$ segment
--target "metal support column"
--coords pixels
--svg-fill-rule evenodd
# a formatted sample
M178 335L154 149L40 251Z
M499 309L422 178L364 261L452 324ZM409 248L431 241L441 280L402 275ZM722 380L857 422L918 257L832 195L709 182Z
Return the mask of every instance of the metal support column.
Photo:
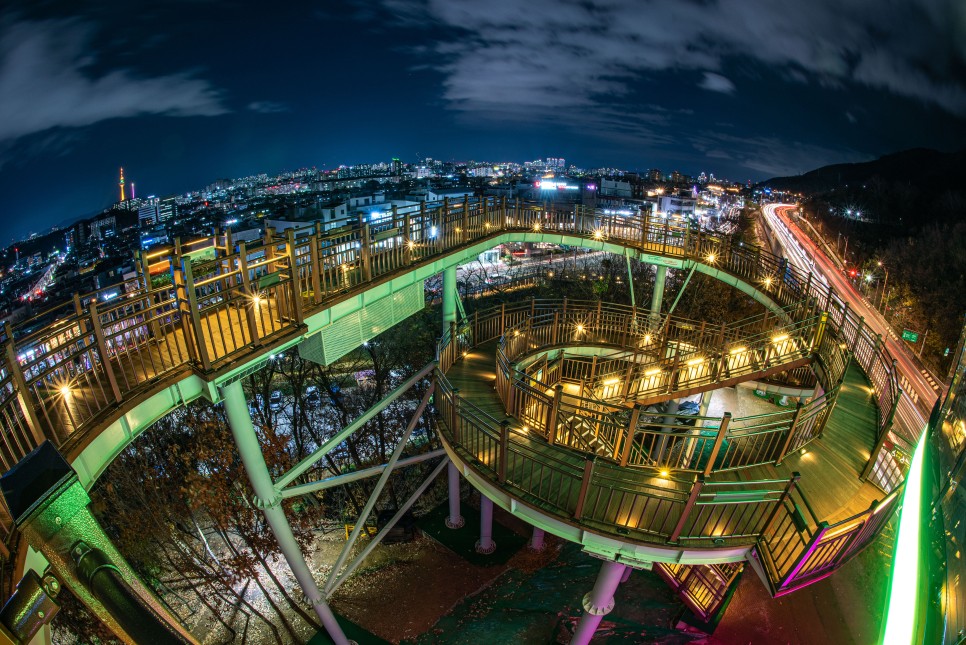
M241 382L235 381L220 388L230 427L238 450L255 493L254 504L263 511L284 556L308 601L313 607L330 637L336 645L346 645L350 643L325 600L310 570L281 506L281 495L275 488L251 420Z
M450 462L448 468L449 515L445 521L447 527L453 529L461 528L465 522L460 512L460 476L459 469L454 463Z
M584 596L583 601L585 614L581 617L570 645L589 645L604 615L610 613L614 606L614 594L623 577L627 565L614 561L604 561L596 581L593 590Z
M442 324L442 334L445 334L449 331L451 322L456 322L457 318L457 267L454 265L445 268L443 272L442 295L442 309L443 313Z
M482 554L490 554L494 552L496 548L496 544L492 538L493 508L493 501L481 493L480 514L481 522L480 537L475 546L476 552Z
M662 302L667 273L667 267L663 266L658 266L656 272L655 282L651 300L650 313L652 329L657 327L660 323Z
M528 549L535 552L542 552L545 547L545 531L537 527L533 527L533 530L531 538L528 544Z

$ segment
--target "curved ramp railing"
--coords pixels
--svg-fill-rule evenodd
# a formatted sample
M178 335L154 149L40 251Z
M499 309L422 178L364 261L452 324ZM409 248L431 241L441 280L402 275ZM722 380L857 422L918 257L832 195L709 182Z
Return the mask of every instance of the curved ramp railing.
M738 344L743 355L757 352L763 364L769 360L776 371L808 361L821 344L822 316L799 321L763 315L716 328L713 334L701 332L702 322L678 318L662 325L656 333L634 328L636 312L630 307L600 303L542 300L479 311L461 325L453 325L457 341L440 347L440 362L445 371L456 357L497 335L500 339L496 349L496 390L508 414L517 419L526 431L551 443L589 452L624 466L705 474L781 462L790 451L799 449L820 434L837 397L838 387L832 382L822 394L794 409L736 419L653 412L634 399L620 404L585 395L565 392L561 384L582 378L565 360L541 361L518 368L516 360L570 344L632 347L637 360L620 359L618 372L637 397L661 392L651 400L665 400L693 393L696 380L704 390L720 387L722 382L697 374L688 357L698 354L708 357L708 363L733 369L726 381L755 378L762 372L743 360L727 366ZM613 361L597 364L595 356L590 358L591 378L597 380ZM825 372L839 380L846 362L829 360ZM659 378L656 372L670 367L682 370L668 378ZM667 332L677 328L689 334L686 351L681 336ZM844 353L835 342L825 345L831 353Z
M229 232L187 241L137 256L136 276L74 298L4 330L5 360L0 373L0 467L7 469L46 439L70 455L113 421L129 401L193 372L212 379L228 364L267 355L266 346L298 336L304 319L375 280L407 271L415 265L504 234L570 236L586 240L588 246L633 248L642 253L693 263L754 286L765 297L782 306L806 307L829 312L831 321L873 383L880 410L880 437L914 439L922 428L891 427L906 422L894 413L899 390L888 352L835 293L765 251L734 244L725 236L641 212L638 216L609 215L583 207L560 207L487 198L423 203L406 213L394 207L383 222L324 232L319 223L280 234L269 228L262 240L237 245ZM902 476L895 468L883 466L885 487Z

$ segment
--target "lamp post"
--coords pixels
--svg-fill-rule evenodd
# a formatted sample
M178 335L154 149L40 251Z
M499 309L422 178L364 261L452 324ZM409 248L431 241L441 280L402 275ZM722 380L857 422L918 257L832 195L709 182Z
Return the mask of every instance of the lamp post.
M881 311L883 302L885 297L886 289L888 281L888 271L881 261L877 261L877 265L883 269L885 276L882 289L880 296L879 307Z

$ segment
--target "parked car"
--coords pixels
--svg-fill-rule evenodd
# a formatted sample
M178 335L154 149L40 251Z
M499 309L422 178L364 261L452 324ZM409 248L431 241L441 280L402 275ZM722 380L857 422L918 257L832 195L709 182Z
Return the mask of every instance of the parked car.
M309 385L305 391L305 402L308 407L315 408L319 407L321 404L321 395L318 387L314 385Z
M274 390L271 394L269 400L269 407L271 411L276 412L280 410L282 406L283 399L282 398L282 393L278 390Z

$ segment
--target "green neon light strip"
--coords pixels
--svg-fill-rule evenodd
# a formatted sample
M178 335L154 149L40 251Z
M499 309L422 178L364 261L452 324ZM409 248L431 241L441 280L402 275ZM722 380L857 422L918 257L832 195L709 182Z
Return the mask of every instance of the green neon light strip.
M918 609L921 495L924 454L927 432L924 431L917 447L906 479L902 510L900 516L894 564L886 613L887 619L885 630L881 641L882 645L911 645L916 632L916 617Z

